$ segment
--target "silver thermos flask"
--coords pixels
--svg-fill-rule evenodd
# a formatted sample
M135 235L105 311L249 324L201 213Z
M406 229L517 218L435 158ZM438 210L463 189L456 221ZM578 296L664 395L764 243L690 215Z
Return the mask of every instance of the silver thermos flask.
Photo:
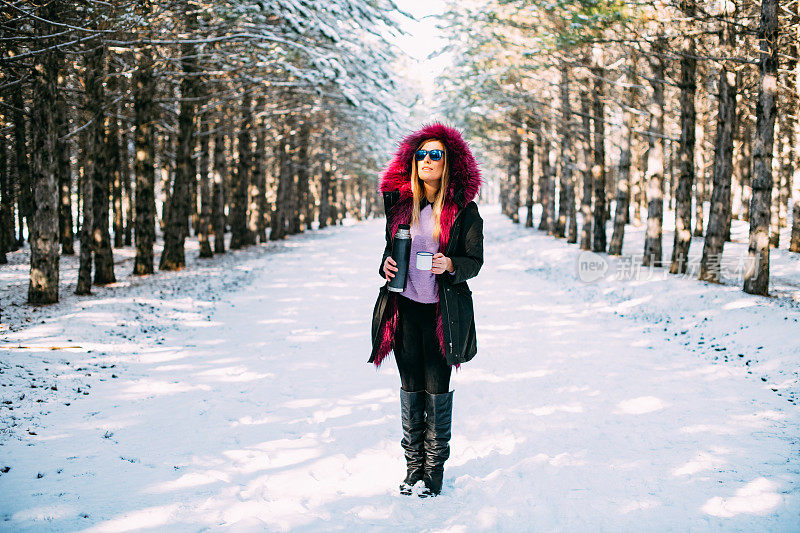
M410 226L407 224L400 224L394 238L392 252L391 256L396 263L398 269L394 276L388 284L388 290L394 292L402 292L405 290L410 259L411 244L412 240L410 232Z

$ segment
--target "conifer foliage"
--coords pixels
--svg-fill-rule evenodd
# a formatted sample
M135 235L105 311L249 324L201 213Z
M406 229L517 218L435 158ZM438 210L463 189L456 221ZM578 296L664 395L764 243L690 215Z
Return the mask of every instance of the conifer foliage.
M699 270L690 272L702 280L719 282L724 244L730 240L731 220L737 219L750 223L748 269L743 278L744 291L764 295L768 294L770 249L780 246L800 252L800 195L798 125L800 111L798 82L799 2L782 0L703 2L699 0L654 0L636 3L619 0L493 0L452 2L441 27L453 36L452 56L456 58L446 75L439 100L449 103L443 112L459 117L490 156L490 164L502 171L499 190L502 212L519 223L518 208L527 207L526 226L533 226L532 207L541 204L540 230L578 244L582 249L621 255L626 224L647 226L641 263L645 267L667 267L670 273L687 275L693 235L704 240ZM671 258L662 255L664 213L670 213L674 227ZM780 243L780 232L791 220L790 243ZM614 228L607 242L606 223Z
M397 9L392 0L330 0L322 3L299 0L124 0L120 2L37 0L28 2L6 2L0 8L0 183L0 258L30 244L30 304L52 303L59 299L59 256L74 253L73 239L79 237L79 273L75 293L90 294L93 286L114 283L122 273L114 258L115 248L135 245L134 275L152 274L157 260L160 271L186 267L186 238L197 235L201 258L312 229L341 223L346 216L361 218L373 214L373 184L398 129L395 75L390 71L396 55L386 36L398 32Z

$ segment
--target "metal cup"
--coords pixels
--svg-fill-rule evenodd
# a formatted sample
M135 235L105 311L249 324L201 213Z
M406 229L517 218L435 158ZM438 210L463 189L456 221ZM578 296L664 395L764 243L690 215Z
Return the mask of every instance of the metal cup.
M420 270L432 270L432 261L433 253L427 252L421 251L423 252L417 252L416 257L416 268Z

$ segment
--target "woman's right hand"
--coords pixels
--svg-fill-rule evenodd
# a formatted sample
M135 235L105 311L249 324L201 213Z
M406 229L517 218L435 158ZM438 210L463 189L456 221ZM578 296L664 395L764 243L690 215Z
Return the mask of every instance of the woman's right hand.
M387 281L391 281L398 269L396 263L389 255L384 263L383 268Z

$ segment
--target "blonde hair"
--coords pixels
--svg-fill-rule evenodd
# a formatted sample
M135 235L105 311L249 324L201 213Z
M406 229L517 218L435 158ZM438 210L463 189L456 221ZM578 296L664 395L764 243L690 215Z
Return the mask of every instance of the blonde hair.
M441 231L440 224L441 214L449 181L449 170L447 150L445 148L443 158L444 162L443 169L438 192L432 206L434 226L433 238L438 242ZM418 163L412 154L412 160L410 181L413 200L411 226L418 225L420 217L420 209L419 205L420 201L425 194L424 184L418 175ZM429 138L424 140L416 147L415 152L421 148L426 143L433 140L441 142L441 140L434 138Z

